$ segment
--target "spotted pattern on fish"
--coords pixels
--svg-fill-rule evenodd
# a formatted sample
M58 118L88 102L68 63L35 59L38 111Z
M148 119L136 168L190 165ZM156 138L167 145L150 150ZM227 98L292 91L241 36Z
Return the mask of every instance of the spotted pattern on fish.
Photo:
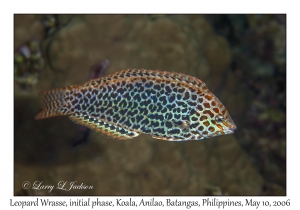
M126 140L137 136L142 133L148 134L157 139L178 141L187 140L197 140L215 136L233 133L236 127L224 105L219 100L207 87L204 82L194 77L179 73L140 69L130 69L120 71L102 78L89 81L80 86L73 86L45 91L40 94L41 105L43 109L35 118L40 119L62 115L68 115L71 120L113 138Z

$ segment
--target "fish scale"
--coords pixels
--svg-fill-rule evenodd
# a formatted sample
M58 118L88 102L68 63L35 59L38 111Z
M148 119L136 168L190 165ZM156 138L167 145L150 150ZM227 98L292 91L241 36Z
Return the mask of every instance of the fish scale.
M113 138L125 140L138 136L142 133L148 134L157 139L175 141L194 140L198 140L215 136L233 133L236 127L227 110L217 97L209 90L204 82L194 77L179 73L155 70L135 69L122 70L111 75L89 81L80 86L73 86L45 91L39 94L41 105L43 109L36 117L36 119L42 119L55 116L66 115L74 122L80 124Z

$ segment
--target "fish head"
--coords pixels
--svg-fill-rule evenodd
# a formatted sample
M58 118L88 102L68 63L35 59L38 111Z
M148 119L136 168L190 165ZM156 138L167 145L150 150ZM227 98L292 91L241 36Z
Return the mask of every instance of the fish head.
M208 91L204 97L203 103L201 105L200 109L201 109L199 118L198 119L199 124L200 122L200 126L199 131L200 129L201 133L202 138L208 138L217 136L222 135L231 134L235 132L233 131L237 128L230 115L228 111L218 98L209 91Z

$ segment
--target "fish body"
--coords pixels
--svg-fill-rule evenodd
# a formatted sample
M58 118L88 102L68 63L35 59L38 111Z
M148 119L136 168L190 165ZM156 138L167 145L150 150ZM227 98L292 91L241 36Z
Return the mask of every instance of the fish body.
M151 135L154 138L173 141L196 140L227 134L232 134L236 127L227 110L217 97L209 90L204 82L194 77L179 73L154 70L136 69L129 69L120 71L102 78L91 80L80 86L71 86L45 91L39 94L41 105L43 109L36 117L36 119L42 119L57 116L66 115L76 123L90 128L112 138L126 140L137 136L142 133Z

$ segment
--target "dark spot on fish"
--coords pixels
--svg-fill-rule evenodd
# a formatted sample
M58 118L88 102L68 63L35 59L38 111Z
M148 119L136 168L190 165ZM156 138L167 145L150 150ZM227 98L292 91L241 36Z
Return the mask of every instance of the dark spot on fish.
M86 97L90 99L92 96L89 91L86 95Z
M175 95L173 93L171 96L170 95L168 99L169 103L172 103L175 99Z
M128 90L132 90L133 89L133 85L129 83L129 84L126 85L126 87Z
M106 93L104 94L102 99L107 99L109 97L109 93Z
M191 136L191 134L189 133L187 133L185 134L184 135L185 138L190 138Z
M142 86L142 83L137 83L134 85L138 88Z
M203 111L203 109L202 105L198 105L197 108L199 111Z
M126 117L122 117L119 121L119 123L124 123L126 119Z
M205 97L208 101L212 100L213 96L210 94L206 94Z
M226 114L226 110L225 108L222 112L223 116L224 115Z
M88 98L84 98L84 103L88 104L89 103L89 99Z
M94 112L95 110L94 106L90 106L88 110L88 112Z
M214 132L215 130L215 128L214 127L210 127L208 128L210 132Z
M189 106L196 106L198 104L196 102L190 101L188 102Z
M81 93L77 93L76 97L80 99L81 99L83 95Z
M117 93L113 92L110 94L111 99L112 98L116 98L117 97Z
M72 104L74 105L78 103L78 100L76 98L73 102L72 100Z
M105 107L101 107L100 110L101 113L103 113L107 110L106 109Z
M123 96L125 99L130 100L131 99L131 95L130 97L129 92L126 92Z
M160 85L155 84L154 87L154 88L156 91L160 91L161 89Z
M173 109L177 106L174 104L169 104L168 103L167 108L169 111L173 111Z
M197 121L196 123L191 124L190 127L191 129L196 128L200 125Z
M126 115L127 110L126 109L122 109L119 111L121 115Z
M138 123L142 121L144 117L140 115L139 114L136 118Z
M148 114L148 110L144 108L142 113L140 114L147 115Z
M189 111L187 110L189 109L185 108L180 111L183 113L187 113Z
M139 129L139 125L137 124L135 124L131 127L134 129Z
M133 98L135 100L139 102L140 100L141 102L141 98L139 94L135 94Z
M159 120L163 121L164 119L162 115L156 114L151 114L147 116L152 119Z
M174 114L174 118L178 120L179 119L181 118L181 115L179 114Z
M165 121L165 126L170 129L171 127L172 129L173 125L172 123L167 121L166 123Z
M136 109L135 108L132 112L133 117L134 116L138 114L138 110Z
M144 85L148 88L149 88L153 86L153 82L149 81L151 82L148 82Z
M207 116L201 116L200 119L200 121L203 121L208 119Z
M196 94L192 94L191 98L194 102L197 98L197 95Z
M156 96L154 94L153 96L151 96L152 101L154 102L152 103L157 103L158 100Z
M167 100L166 95L165 97L164 95L160 97L160 100L164 106L165 105L167 104Z
M156 111L156 107L157 108L154 104L150 104L148 107L149 111L152 112Z
M183 98L184 100L188 100L190 97L190 95L188 91L186 91Z
M93 97L91 98L90 99L90 104L94 104L94 103L96 99L97 98Z
M166 114L166 118L167 120L171 120L173 117L172 112L171 114L170 112Z
M124 108L128 105L127 104L126 100L122 100L119 105L121 105L119 106Z
M213 108L213 111L217 113L219 113L219 109L217 108Z
M210 108L210 104L209 103L205 103L203 104L205 108Z
M146 93L143 92L141 95L142 99L145 100L147 99L147 97Z
M138 91L140 92L144 92L144 88L145 87L141 86Z
M112 109L108 109L105 114L108 115L112 116L113 114L113 110Z
M152 130L157 133L162 134L165 132L163 128L156 128Z
M149 125L150 123L150 122L148 118L144 118L144 120L140 123L144 125Z
M81 91L84 95L87 91L86 89L82 89Z
M185 89L183 88L178 88L178 92L180 93L184 93Z
M194 116L192 116L191 120L195 122L198 121L198 118Z
M96 95L98 92L96 89L93 89L92 92L92 94Z
M206 110L202 112L205 114L208 114L212 119L214 116L214 115L210 110ZM225 109L225 111L226 111L226 110Z
M128 94L130 94L130 99L131 99L137 94L136 91L132 91Z
M203 131L204 129L204 127L203 126L199 126L198 129L199 131Z
M175 128L171 130L169 130L170 135L171 134L179 134L180 133L180 129Z
M126 118L126 119L123 123L125 126L130 127L131 125L130 119L128 118Z
M207 121L204 121L203 124L207 127L211 124Z
M166 113L168 110L165 106L161 111L161 113Z
M172 111L175 111L177 113L181 113L181 109L179 107L174 110Z
M138 103L137 102L133 102L133 106L134 110L136 108L138 108Z
M172 92L171 88L169 86L165 86L165 90L167 94L168 93Z
M154 127L158 127L159 126L159 122L155 121L151 121L151 125Z
M110 86L106 86L107 90L107 92L111 92L111 87ZM106 92L106 91L105 90L105 92Z

